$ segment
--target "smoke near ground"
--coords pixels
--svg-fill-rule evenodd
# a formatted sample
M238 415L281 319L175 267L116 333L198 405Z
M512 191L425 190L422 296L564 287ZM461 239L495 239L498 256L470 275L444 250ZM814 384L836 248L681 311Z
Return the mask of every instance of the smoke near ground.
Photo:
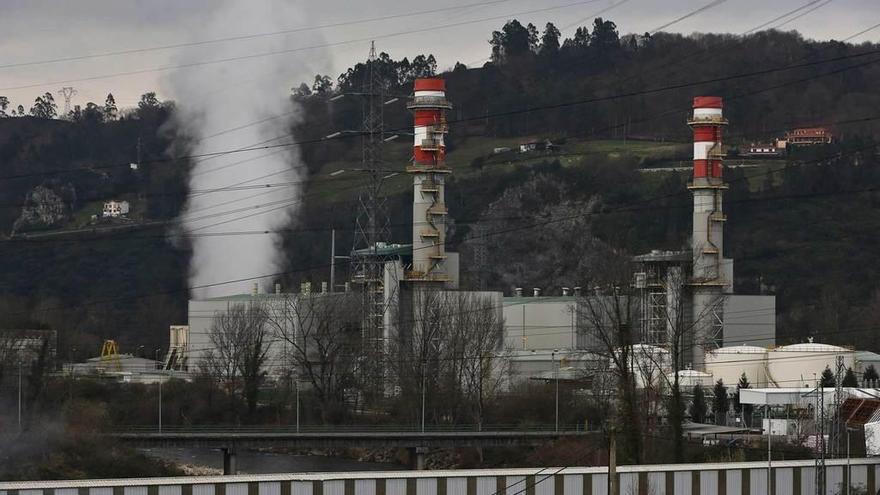
M190 176L190 195L179 225L180 233L189 234L193 249L189 278L193 297L209 297L246 292L257 282L264 287L271 283L271 277L252 279L282 271L279 239L275 234L211 235L221 233L277 230L291 224L298 209L305 172L296 146L267 149L197 158ZM326 60L325 54L311 50L267 57L251 58L175 71L164 78L164 92L175 101L177 132L190 140L186 151L195 155L260 146L295 142L291 129L301 118L301 110L290 98L290 88L322 69L310 67L305 61ZM208 40L244 33L273 32L308 23L300 6L288 1L240 2L225 0L214 3L202 21L192 26L193 40ZM189 47L177 54L175 64L239 57L259 51L280 51L316 43L314 32ZM277 187L255 187L263 184L284 185Z

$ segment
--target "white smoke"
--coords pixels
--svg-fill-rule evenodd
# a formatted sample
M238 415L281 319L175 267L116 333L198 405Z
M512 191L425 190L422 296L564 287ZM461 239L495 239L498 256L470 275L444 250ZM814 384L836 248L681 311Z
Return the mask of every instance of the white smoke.
M302 189L298 184L260 189L246 186L298 183L305 179L306 171L295 145L197 158L190 179L190 195L180 221L180 231L190 235L193 250L189 278L193 297L201 298L248 292L256 281L265 287L272 277L254 278L283 271L283 258L278 234L255 234L227 235L231 233L276 230L291 224L299 204ZM177 104L176 119L180 132L189 136L194 144L189 150L195 155L258 146L295 142L296 138L290 134L291 126L301 120L300 107L290 100L290 88L317 72L312 66L327 66L325 53L312 50L267 57L256 57L174 71L164 79L165 90ZM272 32L306 24L301 6L280 0L253 2L222 0L214 3L200 23L192 26L192 39L207 40L243 34ZM287 35L183 48L174 63L190 63L245 56L249 54L285 50L315 43L315 32L308 32L298 36ZM228 188L220 192L204 191Z

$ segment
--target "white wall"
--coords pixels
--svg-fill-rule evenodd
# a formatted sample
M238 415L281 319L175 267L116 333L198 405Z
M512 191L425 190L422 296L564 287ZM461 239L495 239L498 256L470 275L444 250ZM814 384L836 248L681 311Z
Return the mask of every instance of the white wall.
M573 349L576 345L576 327L574 315L575 298L550 297L546 298L539 297L535 298L519 297L515 298L505 298L503 315L505 322L505 347L517 350L536 350Z

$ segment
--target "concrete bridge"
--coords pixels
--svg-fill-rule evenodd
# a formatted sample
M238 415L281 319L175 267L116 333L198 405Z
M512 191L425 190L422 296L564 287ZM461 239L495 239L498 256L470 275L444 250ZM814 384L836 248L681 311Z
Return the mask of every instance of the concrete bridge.
M134 428L108 433L112 438L136 447L189 447L219 449L224 453L224 474L234 474L236 470L236 450L265 447L309 449L374 448L379 447L409 449L416 469L424 469L424 454L432 448L536 446L561 438L587 437L598 433L579 429L539 429L439 430L435 429L404 431L379 428L353 430L343 427L332 429L297 429L293 427L211 427L188 428Z

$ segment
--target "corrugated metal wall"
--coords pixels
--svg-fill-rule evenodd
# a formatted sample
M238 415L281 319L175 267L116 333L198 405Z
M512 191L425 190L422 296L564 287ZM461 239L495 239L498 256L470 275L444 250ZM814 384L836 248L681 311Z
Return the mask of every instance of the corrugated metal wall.
M93 480L89 482L0 483L0 495L608 495L607 474L596 468L577 469L570 468L563 471L546 469L528 474L510 474L512 470L456 471L407 473L357 473L365 478L356 478L350 473L290 476L286 480L283 475L248 476L203 478L189 482L181 478L158 480L140 479L127 481L121 480ZM627 466L621 468L619 495L767 495L767 470L758 463L746 463L737 467L733 464L674 466ZM814 470L811 461L780 463L774 467L771 479L771 495L815 495ZM877 492L880 467L874 460L858 460L852 466L852 484L872 494ZM831 461L827 468L827 495L837 495L846 483L846 466L840 461ZM29 488L37 486L52 488Z

